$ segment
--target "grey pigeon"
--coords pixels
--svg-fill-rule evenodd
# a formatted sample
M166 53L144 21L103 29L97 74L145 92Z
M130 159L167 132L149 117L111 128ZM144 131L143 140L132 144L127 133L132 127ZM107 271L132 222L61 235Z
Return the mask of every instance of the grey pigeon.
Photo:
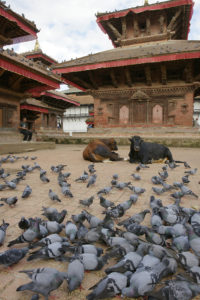
M27 185L24 190L22 194L22 198L27 198L31 195L32 191L31 187L28 185Z
M196 235L191 225L187 224L185 226L187 230L188 234L189 244L191 248L198 257L200 257L200 237Z
M12 181L7 181L5 180L6 185L11 189L16 189L17 186L16 183L15 183Z
M84 172L81 176L74 180L77 182L85 182L89 177L88 173L85 171Z
M187 168L191 168L191 167L185 160L184 162L184 167Z
M45 300L48 300L50 295L51 291L55 290L62 284L64 279L67 279L67 273L63 272L60 272L55 269L51 268L39 268L37 269L21 271L23 273L27 274L27 275L32 281L26 284L19 286L16 291L22 291L29 290L36 293L43 295L45 298Z
M84 276L84 267L82 262L81 262L78 258L71 261L68 266L67 275L68 288L70 292L71 292L80 286L83 280Z
M183 175L182 180L183 184L186 184L190 182L189 178L188 180L189 174L188 174L184 176Z
M64 185L63 187L62 185L62 191L63 195L71 198L73 197L73 195L70 190L69 187Z
M106 208L113 207L114 206L114 202L110 201L106 199L100 194L99 197L100 201L100 205L105 208L108 209Z
M33 222L31 226L21 235L17 238L16 239L9 242L8 247L9 247L15 244L28 243L32 242L38 237L39 233L39 221L37 218L37 220Z
M84 270L92 271L93 270L101 270L106 263L107 263L109 256L110 255L106 254L103 256L98 257L93 253L81 253L83 254L79 254L79 257L84 266Z
M40 180L45 183L51 182L50 181L45 174L40 174Z
M6 231L9 225L9 223L7 223L3 220L2 226L1 224L0 227L0 245L3 245L4 239L5 241Z
M159 176L153 176L151 179L152 183L158 185L163 183L163 181L161 177Z
M90 288L90 290L93 289L93 290L90 294L86 296L87 300L103 299L106 298L114 297L122 292L120 291L127 286L128 279L126 275L116 272L112 272L107 276L102 279L94 286Z
M97 177L97 176L98 175L94 174L90 176L88 180L87 187L87 188L94 185L96 181Z
M114 186L120 190L122 190L126 187L130 187L128 186L132 183L130 182L116 182L118 183Z
M196 168L193 169L188 171L183 172L191 175L197 174L196 173L198 169Z
M196 197L194 198L198 198L198 195L197 195L193 192L187 187L182 183L180 187L181 190L184 195L190 195Z
M95 196L92 196L88 198L83 200L79 200L79 203L83 205L88 207L93 203L94 197Z
M36 259L47 259L51 258L55 259L62 258L63 254L66 252L70 245L68 242L55 242L53 243L48 245L38 250L31 253L27 260L30 261Z
M112 186L108 186L106 187L105 187L101 189L97 192L98 196L100 194L109 194L113 187Z
M129 199L131 200L134 205L136 203L138 199L138 195L136 194L131 194Z
M188 271L195 281L196 283L200 284L200 267L198 266L193 266L193 267L188 270Z
M47 246L56 242L62 243L63 242L67 242L68 239L65 237L63 237L55 233L56 234L51 234L46 237L42 238L41 240L31 244L30 246L29 244L29 248L32 249L36 247L43 247Z
M90 164L89 166L88 164L88 169L90 174L94 174L96 171L94 168L94 164Z
M90 224L90 228L94 228L97 227L103 223L103 220L102 220L86 211L87 210L83 210L83 212L89 224Z
M4 265L6 267L10 266L17 263L22 259L23 259L29 250L27 247L26 247L19 249L15 248L7 250L1 253L0 254L0 264Z
M138 174L132 173L131 175L133 178L134 179L138 181L141 180L141 176Z
M118 174L113 174L112 178L115 180L118 180L119 177Z
M82 211L80 214L74 215L71 216L72 220L76 223L80 223L84 221L86 218L84 213Z
M31 220L29 219L24 218L26 217L21 217L20 221L18 223L18 227L23 230L25 230L29 228L31 224Z
M169 175L168 174L167 170L162 171L164 172L158 172L159 176L160 174L161 179L165 181Z
M164 187L160 188L156 187L152 187L152 189L157 195L161 195L162 194L166 191Z
M145 209L145 210L139 213L135 214L129 218L124 220L117 224L119 225L119 226L127 224L136 223L140 224L144 219L147 213L149 213L151 212L147 209Z
M75 240L78 229L76 225L70 221L67 221L65 228L65 230L66 236L71 240L69 241L73 241Z
M48 207L47 208L43 207L43 214L41 215L45 215L48 219L50 221L56 221L58 223L62 223L64 219L67 214L67 210L65 210L65 209L60 212L58 212L56 208Z
M12 206L16 204L18 200L17 196L12 196L14 197L2 198L1 197L0 201L3 201L10 206Z
M60 233L64 227L64 225L62 224L57 223L59 222L53 221L43 221L42 224L47 229L49 233Z
M51 200L61 202L61 201L56 193L51 190L53 189L49 189L49 194L48 192L49 197Z

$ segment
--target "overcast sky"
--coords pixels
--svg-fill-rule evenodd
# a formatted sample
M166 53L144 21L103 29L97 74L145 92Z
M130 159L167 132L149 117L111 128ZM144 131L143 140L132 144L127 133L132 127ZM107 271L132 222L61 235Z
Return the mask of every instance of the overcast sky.
M7 0L6 4L11 6L11 9L20 14L24 14L26 18L35 22L39 30L38 37L41 48L43 52L60 62L74 58L109 49L113 47L107 35L103 33L97 24L96 21L95 13L124 9L144 4L144 0L75 0ZM194 10L189 38L192 39L200 40L200 0L195 0ZM35 42L26 42L13 47L17 53L33 50ZM156 0L149 0L149 4L157 2ZM163 2L162 0L158 2Z

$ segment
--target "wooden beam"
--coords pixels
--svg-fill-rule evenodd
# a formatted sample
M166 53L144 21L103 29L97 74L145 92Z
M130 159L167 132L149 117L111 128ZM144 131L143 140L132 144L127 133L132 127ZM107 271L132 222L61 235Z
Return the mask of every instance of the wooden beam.
M23 97L26 97L24 96L28 94L20 93L16 92L9 89L1 88L0 86L0 94L9 95L16 97L20 99Z
M74 82L79 84L78 85L82 86L84 88L89 89L93 89L93 86L84 80L79 77L78 77L74 75L72 75L72 80L69 81L73 81L71 82L76 81Z
M126 17L124 17L121 19L122 27L122 38L125 39L126 39L127 28Z
M146 31L147 35L151 35L151 24L150 17L147 17L146 20Z
M191 61L189 62L188 62L186 66L184 72L185 70L186 78L186 83L192 83L193 81L193 62Z
M121 39L122 37L122 36L116 28L117 27L114 27L108 20L107 24L108 26L111 30L117 39Z
M161 81L163 85L166 85L167 83L167 74L166 65L165 64L161 64Z
M148 86L151 86L152 84L151 71L150 66L147 65L145 68L145 72L146 82Z
M113 86L116 88L118 87L118 84L116 78L115 73L113 69L110 70L110 75Z
M160 28L160 33L164 33L164 25L165 17L162 15L161 14L159 18Z
M173 27L176 21L180 15L182 11L181 8L178 10L177 11L173 17L172 18L168 26L167 27L168 30L172 30Z
M0 69L0 77L3 75L6 70L4 69Z
M13 80L13 82L11 84L11 88L14 90L18 90L20 86L20 84L24 78L25 77L18 77L17 79Z
M128 67L124 68L124 72L126 80L127 83L129 87L132 87L133 86L130 72L128 68L126 68Z
M97 91L98 87L96 80L95 80L93 72L91 70L89 71L88 72L89 78L95 90L96 89Z
M139 29L138 22L136 18L134 18L133 23L134 33L134 37L138 37L139 35Z

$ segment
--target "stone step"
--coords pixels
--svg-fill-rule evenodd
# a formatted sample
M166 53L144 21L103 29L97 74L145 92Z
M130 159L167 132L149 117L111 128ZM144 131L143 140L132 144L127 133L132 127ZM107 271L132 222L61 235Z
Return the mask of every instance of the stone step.
M48 149L55 149L56 145L54 142L22 142L16 143L12 142L14 143L0 143L0 155L5 154L14 154L27 152L39 150Z

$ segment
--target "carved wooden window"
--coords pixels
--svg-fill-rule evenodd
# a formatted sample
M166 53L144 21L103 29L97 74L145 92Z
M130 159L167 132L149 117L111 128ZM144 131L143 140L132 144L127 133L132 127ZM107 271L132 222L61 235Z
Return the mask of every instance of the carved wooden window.
M119 116L120 120L120 124L124 124L124 125L128 124L129 120L129 108L125 105L123 105L120 109Z

